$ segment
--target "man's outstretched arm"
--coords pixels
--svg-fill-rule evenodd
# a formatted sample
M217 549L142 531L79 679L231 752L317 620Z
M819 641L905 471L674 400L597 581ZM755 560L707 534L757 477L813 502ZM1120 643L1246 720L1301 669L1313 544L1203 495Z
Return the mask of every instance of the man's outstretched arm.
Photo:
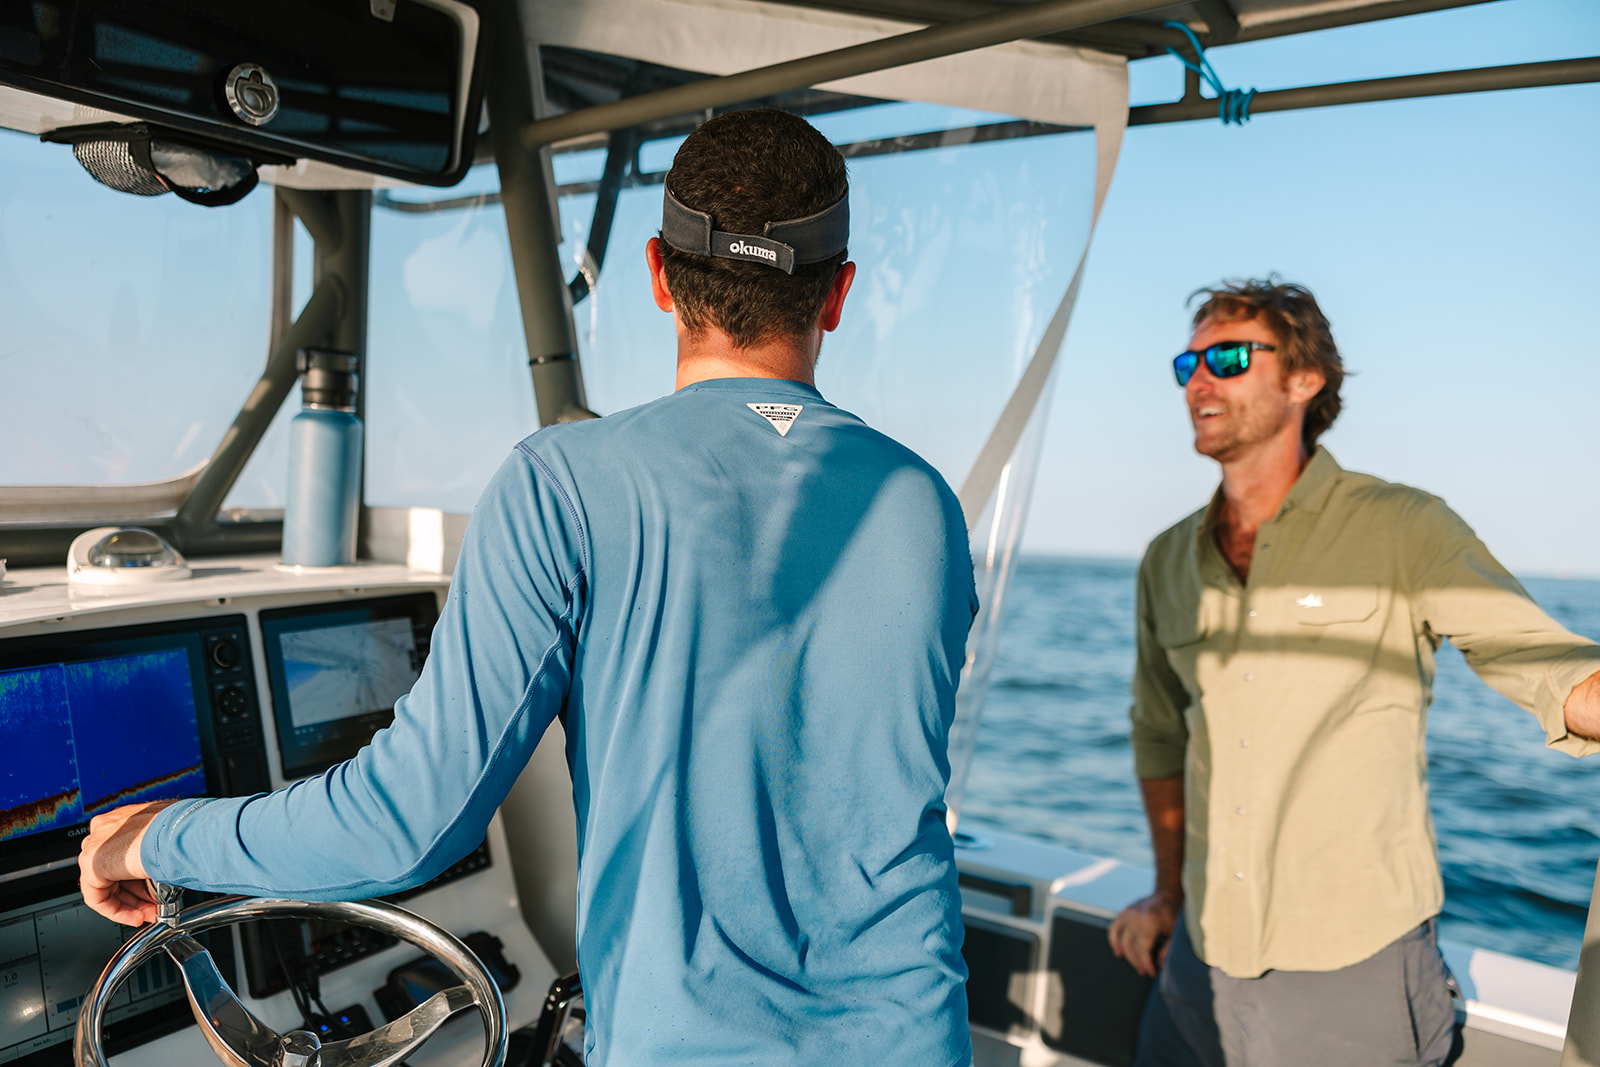
M1420 496L1413 511L1403 518L1410 539L1408 568L1414 614L1436 635L1448 638L1484 682L1518 705L1533 713L1545 730L1547 745L1577 756L1600 754L1600 684L1595 677L1600 668L1600 644L1567 630L1541 609L1522 585L1503 568L1463 520L1434 498Z
M1164 960L1167 941L1183 908L1182 872L1184 853L1185 818L1184 776L1139 780L1149 824L1156 867L1156 888L1151 895L1128 906L1114 920L1109 931L1110 946L1116 955L1125 959L1142 975L1153 977Z
M1600 740L1600 672L1596 672L1572 690L1564 705L1564 714L1567 727L1572 734L1592 740Z
M502 467L474 513L428 660L414 689L397 703L394 725L378 733L355 758L276 792L249 797L183 800L164 807L134 804L94 819L79 860L85 901L114 922L135 923L154 917L142 882L145 877L186 888L314 900L349 900L386 894L425 882L474 847L565 697L570 679L572 622L582 584L581 539L569 530L552 478L536 475L530 460L516 454Z

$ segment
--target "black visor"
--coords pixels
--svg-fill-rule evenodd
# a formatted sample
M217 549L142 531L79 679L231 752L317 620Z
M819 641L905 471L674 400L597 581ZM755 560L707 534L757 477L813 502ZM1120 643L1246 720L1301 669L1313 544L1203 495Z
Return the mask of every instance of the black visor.
M846 249L849 232L849 212L847 195L825 209L803 218L766 223L762 235L733 234L715 230L710 215L687 207L665 190L661 236L668 245L687 253L761 263L792 274L796 266L825 261Z

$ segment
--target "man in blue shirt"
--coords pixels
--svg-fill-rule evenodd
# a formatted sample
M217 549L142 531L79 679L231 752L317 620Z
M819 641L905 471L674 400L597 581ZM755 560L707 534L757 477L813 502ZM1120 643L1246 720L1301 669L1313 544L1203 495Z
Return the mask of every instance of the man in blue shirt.
M589 1017L589 1064L731 1063L940 1066L970 1063L956 870L942 805L955 689L976 604L964 522L953 493L925 461L822 399L812 381L823 334L836 328L855 270L846 260L847 180L840 155L802 119L763 109L710 120L682 145L667 181L662 235L646 246L655 303L675 318L679 360L674 394L602 420L548 427L518 444L477 505L423 674L387 729L353 760L271 795L127 807L95 819L80 862L85 900L118 922L154 918L138 878L247 894L342 900L378 895L424 883L474 846L552 719L563 715L579 831L578 951Z

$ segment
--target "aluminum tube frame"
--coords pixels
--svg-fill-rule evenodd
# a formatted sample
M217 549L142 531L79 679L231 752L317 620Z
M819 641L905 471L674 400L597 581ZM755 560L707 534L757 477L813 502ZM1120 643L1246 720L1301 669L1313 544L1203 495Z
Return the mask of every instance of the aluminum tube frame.
M1256 94L1250 103L1250 114L1464 93L1600 82L1600 56L1575 59L1433 73L1269 91ZM1219 118L1216 99L1187 99L1182 101L1130 108L1129 126L1202 120Z
M1226 43L1253 41L1473 5L1490 0L1391 0L1375 13L1363 8L1357 15L1345 9L1288 19L1259 21L1237 27L1237 35ZM1128 20L1109 22L1036 38L1047 42L1114 52L1133 59L1163 55L1165 47L1182 47L1188 42L1182 34L1158 23ZM821 0L778 0L804 7L820 7L873 17L901 19L921 23L944 23L988 13L998 6L993 0ZM1210 24L1195 28L1204 46L1225 43Z
M497 24L490 40L492 48L488 97L490 131L500 182L500 202L505 215L539 426L594 417L587 407L578 356L570 290L558 257L560 238L554 185L547 152L538 144L529 144L519 133L536 117L535 76L542 77L535 56L530 56L515 0L503 0L495 9Z
M364 420L368 376L367 353L368 294L372 192L366 189L350 189L322 193L341 227L336 240L331 242L317 241L314 249L313 274L316 284L331 278L339 283L344 297L340 314L329 334L328 344L332 349L356 354L357 360L356 415Z
M175 540L182 551L214 530L222 503L267 431L297 379L296 353L304 346L326 345L358 355L357 415L362 414L366 377L367 278L372 194L367 190L343 190L325 193L281 189L282 201L303 221L314 238L314 290L300 316L274 348L261 377L173 520Z
M322 249L331 250L341 239L343 229L338 218L321 194L308 190L288 188L278 188L276 194L300 220L315 243Z
M269 317L268 359L275 352L294 319L292 301L294 254L294 232L295 216L281 190L273 191L271 306Z
M173 528L178 547L187 552L191 541L202 538L216 527L216 516L224 499L256 448L297 379L296 354L300 348L324 342L341 318L347 300L342 283L332 276L320 281L301 313L267 361L264 371L173 521Z
M1353 16L1344 10L1333 10L1294 18L1260 22L1242 26L1233 44L1300 34L1321 30L1477 5L1492 0L1391 0L1380 9L1355 9L1367 17Z
M1166 7L1157 0L1036 0L1030 3L969 19L923 29L744 72L712 78L532 122L522 129L522 140L531 150L569 138L628 127L664 118L723 106L841 79L1023 39L1029 39Z

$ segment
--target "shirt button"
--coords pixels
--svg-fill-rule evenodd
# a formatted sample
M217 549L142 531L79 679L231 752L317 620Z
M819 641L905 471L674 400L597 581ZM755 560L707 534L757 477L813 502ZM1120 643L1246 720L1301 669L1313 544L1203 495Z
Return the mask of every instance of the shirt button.
M1264 551L1270 549L1270 544L1264 544L1261 546L1261 550Z
M1244 880L1246 874L1242 871L1237 871L1235 875L1236 880Z
M1253 673L1246 673L1244 676L1244 680L1247 682L1253 681Z
M1248 611L1248 616L1252 618L1257 617L1259 611L1252 609Z
M1247 739L1241 739L1239 743L1241 748L1246 748L1250 745Z
M1245 814L1246 809L1242 806L1236 808L1236 814L1241 815Z

